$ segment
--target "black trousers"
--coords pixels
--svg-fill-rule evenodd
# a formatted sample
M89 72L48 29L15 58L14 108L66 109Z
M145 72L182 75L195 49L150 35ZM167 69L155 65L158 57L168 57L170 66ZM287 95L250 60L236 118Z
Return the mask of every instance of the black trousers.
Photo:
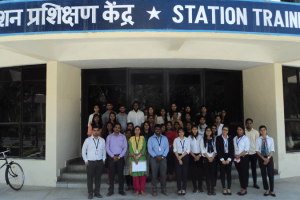
M133 186L133 177L131 175L127 175L125 176L127 187L132 186Z
M216 177L215 176L215 172L216 162L214 158L213 162L209 162L207 158L205 156L203 159L203 165L206 178L206 180L207 190L210 191L214 190L214 182Z
M257 182L257 174L256 169L257 161L258 157L256 153L252 155L249 155L249 160L251 167L252 173L253 183L256 184Z
M173 175L173 174L175 170L175 164L177 160L177 159L174 153L173 152L169 152L167 156L167 174L169 175Z
M186 190L187 180L188 171L189 161L189 156L187 155L182 158L183 165L180 165L178 160L176 160L176 166L177 182L177 189L178 191L182 190ZM181 180L183 181L182 186L181 184Z
M86 167L87 173L87 181L88 193L89 195L93 195L93 192L94 190L95 194L99 194L100 193L101 179L102 174L104 166L104 164L102 160L96 162L95 161L91 161L87 162L90 164ZM95 189L93 190L93 183L94 177L95 179Z
M259 157L258 160L261 171L261 174L263 182L264 190L270 190L272 193L274 190L274 166L273 157L271 157L269 163L266 165L263 164L264 161ZM267 174L269 178L270 189L267 180Z
M203 174L203 157L201 156L199 160L200 161L195 161L193 157L190 155L189 161L190 165L190 170L192 178L193 187L196 189L198 189L202 188ZM197 185L197 180L198 182L198 188ZM196 153L195 155L197 155Z
M114 184L115 172L117 168L117 170L119 181L119 192L123 191L124 189L124 180L123 176L124 164L124 157L120 158L121 159L116 162L114 162L113 157L112 159L109 155L109 185L110 183L109 190L110 192L114 192Z
M235 166L237 170L239 175L239 179L241 188L245 189L246 190L248 186L249 172L249 159L248 155L244 155L246 156L240 158L240 162L238 163L235 162Z
M221 163L223 162L219 161L220 168L220 172L221 178L222 188L226 188L225 185L225 173L227 176L227 189L230 189L231 187L231 179L232 181L231 172L232 165L233 159L227 166L227 164L225 165ZM224 154L224 160L226 161L228 158L228 154Z
M218 171L219 165L218 167L219 161L218 163L219 159L218 155L216 155L215 158L216 162L215 163L216 167L215 165L215 175L214 176L215 178L213 183L214 187L216 187L218 176Z

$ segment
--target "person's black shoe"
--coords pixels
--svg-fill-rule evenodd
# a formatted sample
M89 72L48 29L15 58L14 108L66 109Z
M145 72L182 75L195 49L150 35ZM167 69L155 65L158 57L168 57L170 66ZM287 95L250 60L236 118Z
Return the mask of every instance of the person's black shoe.
M269 193L265 192L263 196L269 196L271 194Z
M216 195L215 191L213 189L211 192L212 195Z
M208 195L212 195L210 191L207 192Z
M247 191L246 191L243 193L240 192L239 195L242 196L246 195L247 193Z
M255 183L253 186L254 188L259 189L261 188Z
M113 192L109 192L107 195L108 197L113 195L114 193Z
M274 192L270 192L270 195L274 197L276 197L276 194Z
M197 192L199 191L195 188L194 187L193 194L199 193Z
M98 194L95 194L93 195L99 198L103 198L103 197L99 192Z
M203 189L201 188L203 187L199 188L198 190L200 193L204 193Z
M125 196L127 194L123 191L119 192L120 195Z
M91 194L92 195L88 195L88 199L93 199L93 195Z

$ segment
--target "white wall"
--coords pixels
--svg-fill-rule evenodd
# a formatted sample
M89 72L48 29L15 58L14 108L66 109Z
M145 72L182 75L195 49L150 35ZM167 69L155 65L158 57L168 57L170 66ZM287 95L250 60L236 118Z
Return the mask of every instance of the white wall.
M243 70L243 81L244 103L244 118L252 118L254 121L254 128L257 129L261 125L266 125L268 129L268 135L273 137L276 146L274 157L275 167L279 173L281 178L291 177L300 175L300 171L295 167L300 161L300 153L286 153L285 138L284 111L282 76L282 65L277 63L276 63L245 70Z
M59 174L59 170L65 166L67 160L80 156L81 147L80 146L80 99L81 93L80 89L81 85L81 70L77 68L57 62L47 62L47 75L46 98L46 156L45 160L24 159L12 159L21 165L25 174L25 187L27 185L46 186L55 187ZM2 168L0 175L0 183L5 183L4 175L4 171Z

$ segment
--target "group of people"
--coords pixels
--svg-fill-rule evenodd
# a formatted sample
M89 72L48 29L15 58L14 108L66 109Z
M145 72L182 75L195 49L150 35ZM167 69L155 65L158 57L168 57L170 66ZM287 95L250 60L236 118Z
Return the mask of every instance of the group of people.
M124 191L124 175L127 185L126 191L133 187L135 191L134 195L145 195L145 188L146 182L151 176L152 196L157 196L157 182L160 181L162 194L168 195L166 188L167 180L172 181L174 173L174 165L176 170L177 186L177 195L185 195L186 191L188 175L190 174L194 188L193 193L203 193L202 183L205 179L208 195L216 195L216 183L219 167L223 195L231 195L231 173L233 161L238 172L241 190L237 194L242 196L247 194L249 174L249 162L252 170L253 187L259 189L257 184L256 165L258 161L263 181L263 186L265 190L264 196L276 196L274 192L274 164L273 160L274 142L272 138L267 135L267 127L263 125L259 127L259 132L252 128L253 120L249 118L245 120L246 128L239 124L233 132L237 132L235 138L229 135L229 122L224 109L213 119L208 115L206 107L202 105L200 116L193 113L190 106L186 106L183 112L178 112L175 102L168 113L165 109L160 109L160 115L154 115L154 107L149 107L146 113L139 110L139 105L136 101L127 116L125 106L120 106L118 115L113 110L113 106L110 102L106 104L107 111L101 116L97 104L94 108L94 113L89 116L87 137L82 148L82 156L87 168L87 178L88 196L89 200L95 196L101 198L100 189L101 177L104 167L108 168L109 182L109 190L107 197L114 194L115 173L117 172L119 181L119 194L126 195ZM93 179L95 179L95 188L93 191ZM137 171L136 166L141 166ZM267 179L267 174L269 178L269 185Z

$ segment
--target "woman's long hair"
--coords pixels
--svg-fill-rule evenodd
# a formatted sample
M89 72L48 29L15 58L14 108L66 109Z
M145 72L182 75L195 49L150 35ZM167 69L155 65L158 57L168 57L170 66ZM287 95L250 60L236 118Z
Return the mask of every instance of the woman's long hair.
M198 130L198 126L196 125L192 125L192 129L195 128L197 129L197 133L195 137L192 130L191 138L193 141L193 139L198 137L199 133Z
M99 117L99 120L98 125L101 130L102 128L102 121L100 117L100 115L96 114L94 114L92 121L92 125L91 123L92 127L95 126L96 126L95 117Z
M205 130L203 139L204 141L204 147L206 148L208 138L207 140L207 137L206 133L207 129L213 130L210 128L212 127L206 127ZM212 143L214 146L214 138L213 134L211 134Z
M172 119L174 111L172 109L172 105L175 104L177 108L176 109L175 111L179 113L178 109L177 104L173 102L172 104L171 102L171 107L169 111L170 120L171 119Z
M167 124L168 120L167 119L167 112L165 108L163 108L162 107L160 111L162 110L163 109L164 110L165 110L164 123L165 124ZM162 116L161 113L161 112L159 112L159 115L157 116Z
M109 134L108 133L107 125L108 127L109 123L112 127L112 134L113 132L113 124L111 122L107 122L106 127L104 129L104 134L103 135L105 139L106 139Z
M150 138L153 134L152 130L151 130L149 121L145 121L142 129L141 130L141 135L143 135L145 137ZM145 132L145 127L144 129L145 125L145 124L149 124L147 125L149 126L148 133Z
M186 121L185 117L186 113L189 113L191 118L190 120L193 121L195 120L195 114L193 110L192 109L191 105L186 105L184 108L181 119L182 122L185 122ZM186 108L189 107L190 107L190 112L186 112Z
M116 119L116 114L113 112L111 112L109 116L108 122L110 122L110 116L113 115L115 116L115 118L113 124L116 124L117 123Z

